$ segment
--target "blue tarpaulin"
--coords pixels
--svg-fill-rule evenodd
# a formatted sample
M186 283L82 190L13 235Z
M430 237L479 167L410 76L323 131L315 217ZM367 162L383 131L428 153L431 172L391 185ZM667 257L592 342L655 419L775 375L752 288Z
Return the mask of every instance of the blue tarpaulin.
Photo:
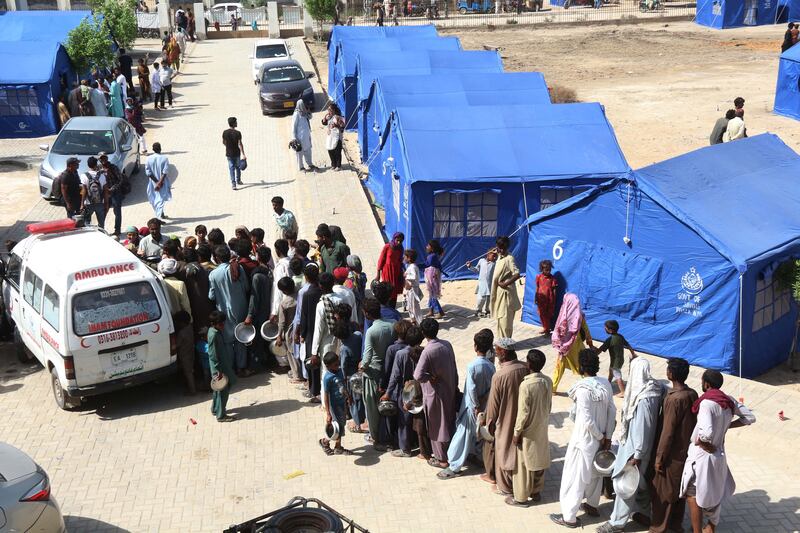
M738 27L775 24L778 20L778 8L779 0L698 0L695 20L698 24L718 29L722 29Z
M74 73L63 45L67 40L69 32L92 14L88 11L12 11L0 13L0 138L39 137L56 133L59 128L56 105L63 86L74 80Z
M420 38L431 37L437 37L437 31L434 25L373 27L359 26L346 26L336 25L332 29L328 45L329 49L328 82L328 87L336 87L333 82L334 62L336 58L336 52L339 48L339 43L363 40L368 40L376 42L386 38L411 36Z
M774 105L774 113L797 119L800 119L800 46L793 46L781 54L779 64Z
M366 161L377 147L378 141L392 110L398 107L465 106L476 106L506 104L550 104L549 92L543 74L536 72L514 72L510 73L463 73L414 76L382 76L375 80L374 85L359 111L358 131L362 160Z
M420 37L413 35L373 40L363 39L343 42L339 44L338 50L335 54L334 66L331 89L329 91L331 98L339 104L341 110L355 110L358 106L357 83L358 74L357 67L357 61L359 54L367 52L390 52L433 50L447 50L456 51L461 49L460 40L456 37ZM352 125L357 121L357 116L349 113L345 116Z
M695 365L753 378L787 359L798 313L789 289L776 282L772 275L780 264L800 256L800 188L796 187L800 169L800 157L774 135L766 134L729 143L714 145L630 173L529 217L527 279L534 280L540 259L551 259L563 292L575 292L580 298L592 333L602 339L604 320L615 319L620 323L621 332L635 348L649 353L683 357ZM527 283L522 320L531 323L540 323L534 303L534 283Z
M522 225L529 214L596 184L627 172L629 168L601 106L597 103L525 105L503 105L500 101L496 106L397 107L379 153L370 166L370 175L382 180L384 195L376 200L385 206L385 231L389 235L396 231L405 232L407 245L421 254L428 239L439 238L446 250L442 269L449 279L472 276L463 263L486 252L500 235L509 235ZM519 261L524 261L527 237L524 228L512 240L512 250Z

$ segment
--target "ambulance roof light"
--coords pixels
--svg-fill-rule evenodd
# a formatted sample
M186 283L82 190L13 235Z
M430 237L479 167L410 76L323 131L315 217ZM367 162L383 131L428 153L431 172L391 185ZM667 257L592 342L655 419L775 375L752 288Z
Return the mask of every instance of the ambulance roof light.
M72 219L63 219L59 220L35 223L28 224L26 227L27 231L31 234L48 234L74 230L77 225L76 221Z

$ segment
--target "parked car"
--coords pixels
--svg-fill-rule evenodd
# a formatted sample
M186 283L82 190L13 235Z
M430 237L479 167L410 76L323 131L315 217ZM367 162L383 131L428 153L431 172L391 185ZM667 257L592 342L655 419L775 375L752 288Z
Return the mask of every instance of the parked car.
M52 495L49 478L46 472L30 457L20 450L8 444L0 442L0 532L28 531L62 533L66 531L64 520L58 504Z
M252 61L251 67L253 79L256 84L260 81L260 72L263 65L291 59L291 55L286 42L282 39L261 39L254 42L253 51L250 57Z
M292 111L298 100L302 99L309 110L314 110L314 93L309 80L315 75L310 72L304 72L300 64L294 60L288 60L263 65L259 76L260 82L258 86L260 106L264 115L284 111Z
M138 171L140 164L139 143L132 126L125 119L113 117L74 117L67 121L51 146L46 144L39 146L41 150L48 152L40 166L38 179L41 197L52 200L52 181L66 169L66 162L69 157L76 157L80 159L79 174L88 170L87 161L90 156L96 156L101 152L107 152L110 161L122 170L129 178Z
M241 3L221 3L213 6L205 12L205 16L212 24L216 21L222 24L228 24L230 21L231 14L235 14L237 20L241 20L243 16L243 7Z

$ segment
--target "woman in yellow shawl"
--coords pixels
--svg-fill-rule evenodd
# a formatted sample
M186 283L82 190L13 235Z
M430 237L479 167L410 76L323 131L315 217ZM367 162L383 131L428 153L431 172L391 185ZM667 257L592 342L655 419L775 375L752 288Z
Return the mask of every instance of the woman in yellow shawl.
M555 395L560 381L567 366L574 374L579 374L578 356L581 350L585 349L584 339L590 348L594 348L590 332L580 307L579 297L572 293L567 293L564 297L562 304L551 338L553 347L557 350L558 354L553 380L553 394Z

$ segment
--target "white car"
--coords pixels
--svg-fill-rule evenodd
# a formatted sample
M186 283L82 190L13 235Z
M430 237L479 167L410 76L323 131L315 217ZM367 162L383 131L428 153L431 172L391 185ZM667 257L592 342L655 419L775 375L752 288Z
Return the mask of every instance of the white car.
M205 12L205 16L212 24L216 21L223 25L230 23L231 14L235 14L237 20L241 20L243 16L243 7L241 3L220 3L213 6Z
M291 54L288 46L285 40L281 39L259 39L254 44L252 54L249 56L252 61L251 70L254 83L258 84L260 81L260 73L263 65L275 62L285 61L291 59Z

